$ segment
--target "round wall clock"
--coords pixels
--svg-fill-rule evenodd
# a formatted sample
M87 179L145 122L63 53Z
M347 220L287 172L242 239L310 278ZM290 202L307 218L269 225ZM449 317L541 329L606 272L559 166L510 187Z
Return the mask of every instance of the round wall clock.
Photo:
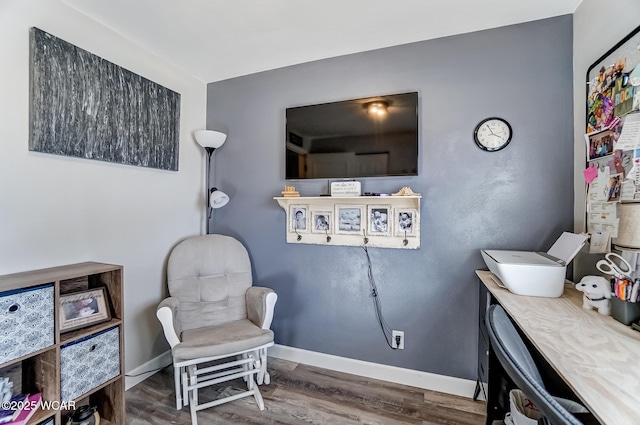
M486 151L493 152L503 149L509 144L512 138L512 129L509 123L504 119L495 117L491 117L483 120L477 125L474 131L474 140L478 147Z

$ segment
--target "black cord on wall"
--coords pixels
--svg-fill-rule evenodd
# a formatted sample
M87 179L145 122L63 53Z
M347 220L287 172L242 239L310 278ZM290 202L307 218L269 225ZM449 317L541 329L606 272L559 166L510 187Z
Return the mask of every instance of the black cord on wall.
M371 295L372 295L377 319L383 333L385 340L390 348L398 349L392 345L391 340L392 331L386 322L383 316L381 303L375 281L373 274L372 267L371 259L369 255L368 250L366 246L361 246L365 252L367 260L368 272L368 278L371 289Z

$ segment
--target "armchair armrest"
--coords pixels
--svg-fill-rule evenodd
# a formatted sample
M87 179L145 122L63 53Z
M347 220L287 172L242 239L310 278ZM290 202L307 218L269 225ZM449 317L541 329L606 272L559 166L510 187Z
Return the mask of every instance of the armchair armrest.
M179 302L177 298L170 297L165 299L157 306L156 315L162 325L165 338L172 348L181 342L178 336L177 326L177 317Z
M255 325L260 327L263 329L269 329L273 319L274 309L277 299L277 294L272 289L263 287L252 286L247 290L246 295L247 311L248 317Z

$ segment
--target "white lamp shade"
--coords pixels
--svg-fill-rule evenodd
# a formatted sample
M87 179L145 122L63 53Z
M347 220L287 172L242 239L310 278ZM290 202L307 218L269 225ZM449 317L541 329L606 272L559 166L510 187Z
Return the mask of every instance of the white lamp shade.
M197 130L194 134L197 142L204 148L212 148L216 149L223 145L226 139L227 135L223 133L217 131L211 130Z
M225 193L219 190L213 190L210 196L210 200L209 198L211 208L215 209L220 208L224 206L228 203L230 199L228 195Z

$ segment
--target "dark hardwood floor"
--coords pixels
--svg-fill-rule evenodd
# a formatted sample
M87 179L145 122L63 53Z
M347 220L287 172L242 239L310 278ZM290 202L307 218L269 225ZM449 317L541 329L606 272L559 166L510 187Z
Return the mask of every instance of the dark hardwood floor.
M260 386L265 404L265 410L259 410L252 396L198 412L199 425L216 424L327 424L331 425L372 424L388 425L401 424L418 424L422 425L439 424L483 424L485 404L481 401L475 402L470 399L356 376L274 358L269 358L268 368L271 375L271 384ZM131 425L148 424L191 424L188 406L179 412L175 408L175 396L173 388L173 367L167 367L126 392L126 423ZM201 390L201 401L213 400L218 394L238 392L246 388L242 380L226 382L220 387L213 386Z

